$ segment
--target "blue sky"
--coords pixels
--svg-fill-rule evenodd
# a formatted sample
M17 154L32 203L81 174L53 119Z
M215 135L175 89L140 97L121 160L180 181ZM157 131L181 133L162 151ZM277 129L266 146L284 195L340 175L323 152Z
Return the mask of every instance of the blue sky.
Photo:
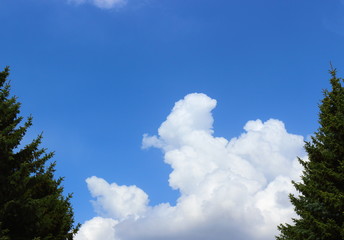
M115 214L97 212L91 203L90 186L84 181L92 175L123 186L134 185L145 192L149 198L148 206L153 208L162 203L177 205L184 185L176 186L174 191L169 184L169 175L175 167L171 162L166 165L166 155L175 144L170 138L158 133L158 128L168 117L179 112L171 110L175 103L182 99L184 106L193 106L194 101L204 103L203 115L214 119L214 123L202 125L206 131L213 129L213 137L222 137L229 140L255 128L242 129L248 121L259 119L269 127L269 119L278 119L283 122L288 133L306 137L317 129L317 105L322 97L321 90L328 87L328 71L330 60L338 69L339 75L343 77L344 23L344 3L338 0L290 1L262 0L191 1L171 0L127 0L123 1L101 0L78 1L74 0L1 0L0 5L1 48L0 67L9 65L11 69L12 89L22 103L22 116L34 115L34 124L27 136L27 141L44 131L44 146L56 152L57 176L65 176L64 186L67 192L74 192L73 203L76 221L83 223L95 217L107 217L123 223L119 228L120 236L124 239L145 239L144 235L131 237L124 234L127 221ZM158 149L142 149L143 134L156 135L157 142L147 144ZM164 236L160 239L192 239L186 230L185 236ZM218 105L208 108L210 99L216 99ZM185 107L192 120L193 108ZM244 239L246 233L238 233L237 239ZM176 130L166 126L166 132ZM112 212L103 205L104 211ZM91 235L82 239L93 239ZM144 218L151 215L145 213ZM205 93L200 95L190 93Z

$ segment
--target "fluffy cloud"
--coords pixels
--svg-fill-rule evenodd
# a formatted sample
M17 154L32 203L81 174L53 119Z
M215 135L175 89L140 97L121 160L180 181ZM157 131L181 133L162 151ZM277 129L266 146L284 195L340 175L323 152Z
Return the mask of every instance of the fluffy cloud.
M109 216L121 220L130 217L138 218L142 213L144 213L148 202L148 198L147 194L140 189L135 186L119 186L115 183L109 184L104 180L95 176L90 178L86 179L87 184L92 196L92 197L96 198L96 201L92 201L94 207L97 213L102 216Z
M100 8L107 9L109 9L122 6L126 4L126 0L67 0L71 3L80 4L89 3L94 5Z
M77 240L81 240L85 239L90 240L111 240L116 239L115 234L115 227L118 222L119 221L113 220L115 219L109 218L96 217L86 222L82 225L82 226L78 233L78 235L74 238Z
M258 240L273 239L277 232L277 225L282 222L288 222L294 215L293 209L288 199L288 193L295 191L291 184L291 179L298 180L301 170L296 156L304 157L302 136L294 135L287 132L282 121L271 119L265 122L260 120L248 121L244 127L245 132L241 136L229 140L213 135L213 119L211 111L216 107L216 101L203 94L194 93L177 102L168 117L158 130L158 136L143 135L142 148L156 147L164 152L164 161L173 168L169 178L169 185L181 193L175 206L165 203L155 206L148 206L148 195L135 186L119 186L114 183L110 184L100 178L94 177L87 179L88 188L95 199L94 206L100 216L85 223L77 236L76 240L86 240L105 239L96 235L101 232L112 240L171 240L248 239Z

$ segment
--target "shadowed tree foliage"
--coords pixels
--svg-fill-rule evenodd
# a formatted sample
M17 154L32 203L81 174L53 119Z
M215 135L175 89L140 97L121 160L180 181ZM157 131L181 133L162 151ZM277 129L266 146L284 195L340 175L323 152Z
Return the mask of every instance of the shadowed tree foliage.
M344 89L342 85L343 79L337 78L335 69L331 69L330 73L332 77L330 80L332 88L331 91L323 90L324 97L319 107L320 108L319 119L320 126L311 142L306 142L305 147L310 161L299 160L304 168L301 182L293 182L294 186L300 192L299 196L290 195L291 202L294 206L296 212L299 217L293 220L293 225L285 224L281 224L278 228L281 234L275 239L280 240L344 240Z
M40 147L42 135L40 135L30 143L20 148L21 142L28 129L32 124L32 118L30 117L22 124L23 117L19 116L20 110L20 104L15 96L10 96L10 86L8 81L9 69L7 66L0 74L0 240L68 240L73 239L73 234L77 232L79 226L73 227L74 220L72 208L70 202L71 194L66 197L63 195L62 178L54 179L55 166L55 162L48 164L47 161L53 157L53 152L46 152L46 149Z

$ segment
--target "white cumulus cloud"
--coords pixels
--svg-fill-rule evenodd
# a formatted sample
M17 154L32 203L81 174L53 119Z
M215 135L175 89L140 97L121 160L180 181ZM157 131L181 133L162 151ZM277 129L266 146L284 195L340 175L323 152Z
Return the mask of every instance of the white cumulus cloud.
M109 184L103 179L94 176L87 179L86 180L89 189L91 193L92 197L96 198L96 200L92 202L98 214L102 216L110 216L116 219L124 219L130 217L137 218L145 212L148 201L148 195L140 189L135 186L119 186L115 183Z
M247 122L241 135L230 140L213 136L213 120L212 111L216 106L216 101L203 94L194 93L177 102L166 120L161 125L156 136L143 135L142 148L156 147L163 151L165 162L173 168L168 180L171 188L179 190L180 195L175 206L165 203L150 207L147 194L135 186L119 186L114 183L110 184L101 178L93 177L87 179L88 188L95 199L93 203L99 216L83 224L76 240L104 239L93 237L101 232L112 240L216 240L263 240L272 240L277 233L277 225L283 222L288 222L294 215L293 208L288 199L288 193L294 192L291 180L298 180L302 170L296 156L306 157L303 148L303 137L288 133L282 121L271 119L265 122L257 120Z
M109 218L96 217L86 222L82 225L82 226L78 233L78 235L74 238L77 240L111 240L116 239L115 236L115 227L118 222L119 221L113 220L115 219Z
M105 9L109 9L123 6L124 5L127 3L127 0L67 0L71 3L74 3L80 5L78 4L83 4L87 3L92 4L100 8Z

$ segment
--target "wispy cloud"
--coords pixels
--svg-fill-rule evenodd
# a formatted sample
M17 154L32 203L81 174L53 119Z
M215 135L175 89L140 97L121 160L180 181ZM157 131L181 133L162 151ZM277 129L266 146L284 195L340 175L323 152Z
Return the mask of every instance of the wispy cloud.
M294 135L287 132L282 121L273 119L263 122L261 120L249 121L244 127L245 132L238 137L230 140L213 136L213 119L211 111L216 107L216 101L203 94L194 93L187 96L176 103L172 111L160 127L157 136L144 135L143 144L144 148L155 147L163 150L165 162L173 168L169 178L169 186L180 191L180 195L175 206L165 203L149 207L147 194L135 186L119 186L115 183L111 184L100 178L94 177L87 179L88 188L95 199L94 204L100 216L87 221L81 228L76 240L96 240L100 239L117 240L202 240L249 239L254 240L273 239L279 223L286 222L294 215L293 208L288 200L288 193L294 192L290 179L298 180L301 170L296 156L304 157L302 136Z
M124 6L127 2L127 0L67 0L71 3L78 4L92 4L100 8L104 9L108 9L120 7Z

